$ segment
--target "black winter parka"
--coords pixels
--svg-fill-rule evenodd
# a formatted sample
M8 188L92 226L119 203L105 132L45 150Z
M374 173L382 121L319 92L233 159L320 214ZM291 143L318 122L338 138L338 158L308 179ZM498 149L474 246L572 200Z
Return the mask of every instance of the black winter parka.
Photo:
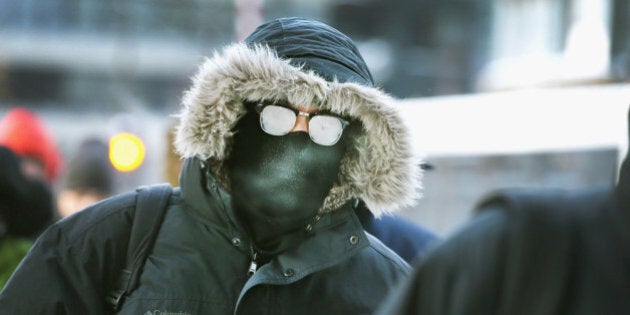
M359 199L377 216L412 203L420 186L418 161L411 148L409 130L389 96L374 86L366 65L352 41L334 28L319 22L297 18L286 18L268 22L259 27L246 42L229 45L203 63L183 99L174 144L185 163L180 179L180 189L173 194L154 247L144 266L137 289L129 295L121 309L124 314L370 314L399 279L407 275L409 266L376 239L364 233L353 209ZM245 103L263 101L278 102L294 108L306 106L316 112L324 112L344 118L355 128L339 167L339 176L309 225L283 236L291 245L283 252L260 263L252 276L248 275L255 253L245 230L238 222L232 209L230 175L226 168L235 127L246 111ZM135 193L130 193L104 201L52 226L38 241L0 295L0 314L100 314L104 312L104 298L122 268L135 206Z
M323 217L313 228L312 235L301 245L277 256L249 277L248 270L252 259L247 235L237 223L229 202L230 196L214 182L200 186L203 174L198 159L186 163L181 189L174 192L153 251L147 259L138 287L126 300L119 314L369 314L396 283L409 272L409 267L403 260L374 238L364 233L350 203ZM105 314L104 297L122 268L135 204L135 193L129 193L106 200L52 226L38 241L0 295L0 314Z

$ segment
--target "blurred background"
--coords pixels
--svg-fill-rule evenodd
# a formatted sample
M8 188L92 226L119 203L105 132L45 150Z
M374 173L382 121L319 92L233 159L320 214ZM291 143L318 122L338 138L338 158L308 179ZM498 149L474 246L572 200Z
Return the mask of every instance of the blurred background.
M336 27L356 41L378 84L399 100L399 105L414 133L414 148L432 167L425 173L423 197L416 206L403 210L402 214L444 236L466 219L476 201L495 188L520 186L541 186L571 188L613 184L619 161L627 146L626 115L630 99L630 0L301 0L20 0L0 0L0 116L16 105L34 110L47 122L62 153L67 157L85 137L122 140L117 151L110 148L110 159L122 159L115 177L115 192L122 192L144 184L168 181L176 183L177 166L170 151L170 134L183 92L202 59L225 44L241 39L262 21L283 16L299 16L318 19Z

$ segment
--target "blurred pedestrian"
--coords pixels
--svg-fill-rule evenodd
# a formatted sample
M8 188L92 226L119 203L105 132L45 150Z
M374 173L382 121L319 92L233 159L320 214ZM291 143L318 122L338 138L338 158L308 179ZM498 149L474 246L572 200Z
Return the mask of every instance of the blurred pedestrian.
M91 137L83 140L75 151L68 160L67 167L62 177L61 186L57 193L57 208L59 215L63 218L85 208L90 205L109 197L113 194L115 170L109 160L109 148L107 143L96 137Z
M152 250L141 271L128 273L139 277L130 294L116 295L110 300L124 314L168 313L195 314L371 314L381 300L410 270L409 265L381 242L364 232L354 210L361 200L377 216L409 204L417 197L420 170L409 146L410 135L390 97L374 86L372 76L352 40L337 30L320 22L298 18L282 18L263 24L242 43L230 45L204 62L184 98L175 142L177 150L184 159L179 188L174 190ZM137 193L128 193L98 204L57 223L42 236L0 295L0 308L10 313L45 313L100 314L106 311L105 295L113 289L124 265L131 227L140 223L133 221Z
M58 176L62 170L62 164L63 160L52 133L42 118L36 113L26 108L16 107L9 110L0 121L0 145L7 148L18 157L18 167L23 175L27 177L29 182L34 181L34 185L42 184L46 189L42 198L47 200L49 192L53 190ZM38 233L54 221L56 211L54 202L49 203L38 203L39 208L33 208L28 211L38 211L40 218L47 218L47 223L39 227ZM29 222L23 222L25 230L29 228ZM37 199L41 196L32 195L31 198ZM23 224L16 220L13 225ZM38 234L31 234L32 239ZM39 188L32 191L40 191Z
M51 191L48 186L38 180L33 179L25 175L21 170L19 158L9 149L0 145L0 288L2 288L19 263L30 248L34 237L45 227L49 224L52 217L52 207L53 199Z
M630 150L623 163L616 187L597 187L581 190L519 189L498 192L481 203L473 220L438 247L418 266L412 278L384 304L378 314L512 314L544 315L561 314L630 314Z
M58 176L62 170L62 155L55 142L53 135L44 122L36 113L26 108L17 107L8 111L4 117L0 121L0 145L7 147L20 157L20 164L26 174L32 178L38 178L44 180L53 185Z

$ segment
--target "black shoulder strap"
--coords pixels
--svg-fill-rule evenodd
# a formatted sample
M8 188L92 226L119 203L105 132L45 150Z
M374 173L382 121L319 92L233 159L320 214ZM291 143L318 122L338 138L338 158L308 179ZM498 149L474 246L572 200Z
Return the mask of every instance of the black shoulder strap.
M136 205L129 242L125 267L122 271L115 286L106 296L106 302L111 310L115 312L119 310L126 296L136 288L145 261L152 248L161 226L172 191L171 185L165 183L149 186L145 186L138 189Z

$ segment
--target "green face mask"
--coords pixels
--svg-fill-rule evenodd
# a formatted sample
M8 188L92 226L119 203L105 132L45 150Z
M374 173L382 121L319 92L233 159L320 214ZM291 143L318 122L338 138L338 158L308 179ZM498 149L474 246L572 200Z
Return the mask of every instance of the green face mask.
M322 146L313 142L306 132L293 132L283 136L273 136L261 131L256 113L249 113L238 122L230 158L227 165L231 178L232 199L236 213L252 235L257 246L268 250L276 244L281 236L304 227L313 219L338 177L340 163L345 151L344 139L332 146Z

